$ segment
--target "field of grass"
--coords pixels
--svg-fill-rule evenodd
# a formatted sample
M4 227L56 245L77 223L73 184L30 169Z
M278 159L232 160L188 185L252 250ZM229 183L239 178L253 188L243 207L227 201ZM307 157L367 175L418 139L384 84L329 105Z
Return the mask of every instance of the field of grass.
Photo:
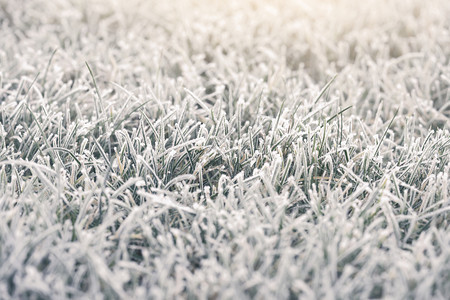
M151 1L137 0L0 0L0 299L298 299L450 299L450 0L322 0L209 1L195 0Z

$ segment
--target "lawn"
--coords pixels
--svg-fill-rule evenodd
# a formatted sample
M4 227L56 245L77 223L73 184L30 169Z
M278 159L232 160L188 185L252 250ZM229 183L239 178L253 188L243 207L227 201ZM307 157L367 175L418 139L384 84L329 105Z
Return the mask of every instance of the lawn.
M450 299L450 0L321 0L171 0L0 0L0 299L394 299Z

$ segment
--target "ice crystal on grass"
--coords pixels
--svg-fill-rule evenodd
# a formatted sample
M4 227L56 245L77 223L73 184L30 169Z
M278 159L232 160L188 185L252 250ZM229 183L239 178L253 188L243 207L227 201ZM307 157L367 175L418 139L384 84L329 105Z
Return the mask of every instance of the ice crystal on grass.
M0 293L2 299L91 298L219 299L250 298L335 298L342 299L389 298L448 299L450 295L450 176L450 63L450 6L447 1L352 1L201 1L185 0L163 1L122 0L66 1L0 1Z

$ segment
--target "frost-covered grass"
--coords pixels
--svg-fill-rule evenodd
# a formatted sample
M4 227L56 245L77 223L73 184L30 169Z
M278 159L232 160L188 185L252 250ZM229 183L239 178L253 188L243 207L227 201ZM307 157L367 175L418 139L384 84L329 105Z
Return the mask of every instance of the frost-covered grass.
M227 1L61 0L0 0L0 298L159 299L333 298L450 299L450 277L450 2L446 0Z

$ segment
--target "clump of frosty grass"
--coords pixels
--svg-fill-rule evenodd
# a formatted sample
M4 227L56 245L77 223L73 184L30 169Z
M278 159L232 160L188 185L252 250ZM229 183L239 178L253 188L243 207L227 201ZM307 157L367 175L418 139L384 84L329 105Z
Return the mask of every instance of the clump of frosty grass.
M445 0L365 1L152 1L0 0L0 298L160 299L333 298L449 299L450 295L450 130L450 2Z

